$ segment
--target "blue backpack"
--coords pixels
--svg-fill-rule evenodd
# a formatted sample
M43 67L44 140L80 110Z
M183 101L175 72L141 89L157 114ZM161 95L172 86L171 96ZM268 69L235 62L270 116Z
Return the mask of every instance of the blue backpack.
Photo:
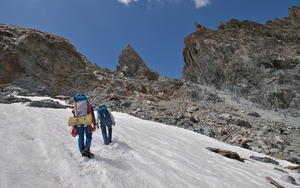
M79 93L75 95L73 100L74 104L75 114L76 117L79 117L87 115L87 105L88 101L86 95L82 93Z
M103 125L110 125L111 123L111 119L110 114L108 110L106 105L100 105L100 107L99 105L97 109L99 120L100 118L100 124Z

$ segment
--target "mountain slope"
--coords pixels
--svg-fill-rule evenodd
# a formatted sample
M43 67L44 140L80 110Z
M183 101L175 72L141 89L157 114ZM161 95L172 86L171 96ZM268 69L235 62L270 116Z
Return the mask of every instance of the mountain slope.
M206 149L206 147L210 147L237 152L243 158L248 158L253 155L262 157L266 156L252 151L229 145L197 133L176 127L139 119L122 113L113 112L116 119L116 125L113 129L113 143L108 146L103 145L100 129L93 134L92 151L95 155L95 159L82 158L77 147L77 138L73 138L69 133L69 128L67 124L68 117L71 116L71 109L60 110L56 109L36 108L28 107L24 104L16 103L14 104L0 104L1 113L0 118L0 136L1 158L0 187L136 187L270 187L274 187L265 178L269 176L285 187L299 187L283 181L281 177L287 175L299 178L299 174L284 168L289 174L274 170L274 167L280 168L291 165L289 162L277 160L281 163L277 166L270 164L247 160L244 163L236 160L227 158Z

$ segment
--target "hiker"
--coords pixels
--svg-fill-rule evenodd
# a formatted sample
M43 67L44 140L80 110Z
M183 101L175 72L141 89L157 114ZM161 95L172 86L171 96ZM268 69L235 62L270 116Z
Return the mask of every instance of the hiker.
M108 144L112 142L112 125L116 126L115 125L115 121L114 117L110 111L109 111L107 106L105 104L101 104L103 105L98 106L97 110L98 114L97 119L97 125L98 129L101 127L102 134L105 146L106 145L110 145ZM108 130L108 135L107 133Z
M95 120L94 111L92 104L89 103L86 96L85 95L81 93L82 94L76 94L73 101L74 103L74 110L72 110L73 116L76 117L83 117L83 121L79 123L81 124L76 125L76 128L78 132L78 146L81 153L83 157L86 157L93 158L94 155L90 152L90 148L92 140L92 133L93 129L91 125L92 123L94 126L94 132L96 129L96 124ZM84 121L89 114L93 117L91 119L92 121L90 122L86 122ZM84 133L86 137L86 141L84 138ZM85 144L84 141L85 140Z

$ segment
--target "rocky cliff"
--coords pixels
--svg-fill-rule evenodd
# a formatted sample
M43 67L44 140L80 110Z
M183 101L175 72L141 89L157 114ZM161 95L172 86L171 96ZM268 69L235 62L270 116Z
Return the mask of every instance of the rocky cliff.
M240 21L233 19L225 24L220 21L219 30L210 30L199 24L195 23L196 31L183 39L185 46L183 53L185 63L182 74L183 79L211 87L220 90L230 90L240 97L244 97L257 104L260 104L271 109L287 109L296 116L300 115L296 112L300 110L300 50L299 46L300 38L300 8L295 6L289 9L289 16L282 19L275 18L274 22L267 20L265 25L246 20Z
M92 73L98 68L91 63L81 54L77 50L67 39L51 34L42 32L36 29L29 29L11 25L6 25L0 24L0 83L3 89L8 85L12 88L16 89L21 88L36 94L53 96L59 94L63 94L68 95L72 93L81 92L91 90L96 86L98 81L96 76Z

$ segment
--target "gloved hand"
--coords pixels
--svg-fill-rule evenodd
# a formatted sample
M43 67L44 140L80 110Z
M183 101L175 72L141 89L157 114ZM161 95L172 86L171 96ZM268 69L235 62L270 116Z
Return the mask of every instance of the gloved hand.
M97 128L96 129L96 125L94 125L93 128L93 132L95 132Z

